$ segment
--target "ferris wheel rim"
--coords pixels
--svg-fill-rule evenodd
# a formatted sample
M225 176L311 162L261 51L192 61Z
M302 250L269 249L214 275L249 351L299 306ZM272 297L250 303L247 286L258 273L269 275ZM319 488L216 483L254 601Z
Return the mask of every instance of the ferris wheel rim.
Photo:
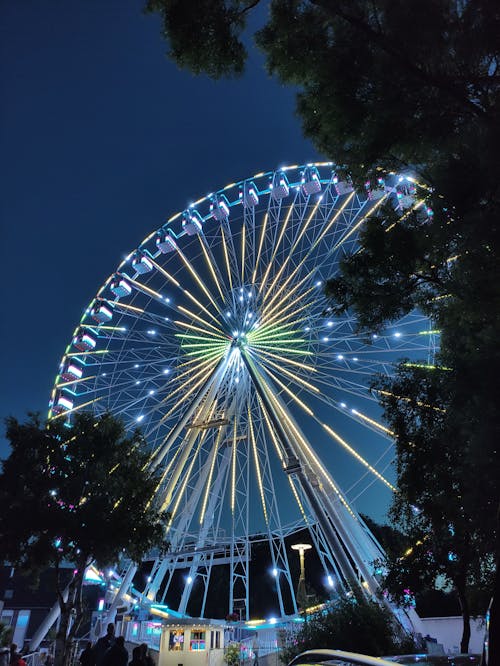
M147 236L143 240L118 266L116 270L110 275L100 288L95 296L90 302L80 322L76 328L73 335L72 340L68 346L61 362L59 375L58 375L52 397L52 405L49 414L49 418L68 418L71 414L74 408L65 409L56 413L53 406L57 406L56 400L57 392L64 388L65 381L61 382L61 378L64 378L63 373L68 371L67 367L72 358L83 355L74 352L75 339L86 330L98 329L102 331L106 330L106 326L107 320L105 319L96 325L89 326L88 322L92 312L98 307L109 305L110 309L113 310L112 315L121 308L124 308L125 314L119 314L118 323L123 320L128 322L127 317L135 317L135 321L141 321L142 313L134 311L134 306L137 311L139 309L130 303L137 303L137 301L132 300L128 305L124 303L116 305L120 300L121 296L116 296L116 300L112 303L109 295L111 286L114 282L121 280L132 289L135 289L147 298L156 299L157 303L163 299L164 303L166 298L164 294L154 290L150 283L141 281L141 274L137 263L135 273L130 271L130 265L139 257L141 262L143 258L152 265L155 271L163 270L163 277L169 281L168 284L177 284L178 290L187 292L185 284L181 284L180 278L184 275L183 270L192 280L197 282L196 287L197 291L189 294L188 304L190 303L191 310L185 306L182 306L189 314L187 318L189 321L185 324L185 328L180 336L182 342L177 341L169 347L166 341L162 341L164 348L169 350L173 357L176 349L178 353L177 361L180 357L189 369L189 354L191 354L191 358L198 358L200 370L199 375L190 375L197 390L201 391L203 376L207 375L209 379L216 370L217 366L214 360L218 358L222 359L224 354L229 354L231 349L242 348L247 349L248 359L258 358L261 363L262 369L266 376L270 386L274 386L278 390L280 394L286 396L285 400L290 400L286 404L290 405L293 403L295 408L302 401L310 405L312 400L320 400L315 392L316 388L311 379L313 376L318 384L322 384L330 391L342 392L346 395L351 395L358 399L362 397L366 400L375 400L374 396L368 397L362 394L366 387L366 376L375 369L381 369L385 372L389 372L394 364L394 355L395 351L405 349L402 345L397 346L397 338L387 335L385 339L382 335L376 342L371 341L375 347L380 358L369 358L370 354L370 350L364 347L362 342L360 336L354 334L355 318L346 315L341 321L341 325L337 327L337 324L332 324L332 327L336 332L338 351L334 360L336 364L335 369L336 374L334 382L329 375L332 365L332 356L331 347L326 347L333 341L326 335L322 339L315 337L316 331L312 334L308 327L309 321L305 315L303 320L299 318L296 320L301 322L300 334L298 329L294 330L291 338L286 338L284 332L281 338L279 338L280 333L272 332L276 337L272 340L269 333L261 333L247 325L247 319L239 319L246 327L244 335L240 331L232 332L229 326L227 314L231 315L231 312L226 312L225 307L229 307L230 302L235 308L233 312L239 312L238 307L238 301L243 298L257 302L260 297L260 307L268 309L261 310L271 319L268 328L277 321L280 321L276 314L277 304L280 298L284 292L284 288L280 285L279 279L282 275L286 275L285 287L290 286L290 292L295 286L291 280L299 279L302 280L292 301L289 310L293 307L295 308L294 313L301 307L300 300L303 295L307 291L307 295L314 295L314 282L317 289L322 286L325 275L321 275L321 281L312 280L310 275L307 274L308 265L306 261L310 253L310 247L320 247L323 254L318 255L325 266L330 256L331 248L326 247L326 244L320 232L316 230L316 220L315 215L318 210L322 210L322 200L323 194L318 194L318 191L313 193L319 196L313 198L312 194L305 195L303 190L304 184L304 173L310 173L306 170L321 169L326 169L330 174L328 178L324 177L319 179L320 186L326 189L329 188L333 190L334 185L333 180L336 167L334 163L328 162L322 163L315 163L304 165L295 165L288 167L284 167L276 171L262 172L251 177L228 185L214 193L208 195L199 199L185 209L171 216L164 225ZM298 231L297 231L292 244L292 250L299 248L301 254L296 260L296 264L292 264L296 257L289 259L284 251L277 249L285 236L285 232L282 227L276 230L274 238L275 247L267 249L270 260L267 270L270 271L271 262L278 256L278 252L281 252L280 259L282 263L273 276L269 281L274 291L271 290L271 295L265 304L264 299L262 286L258 289L253 287L255 280L256 268L253 274L253 282L251 279L245 280L246 269L245 260L245 251L247 239L245 236L244 223L242 224L241 238L231 238L231 242L238 240L241 244L241 264L232 266L231 261L227 256L228 252L224 238L224 229L226 229L226 224L230 224L223 213L226 211L224 209L221 214L222 216L218 221L215 217L214 210L209 208L205 214L200 214L199 210L216 202L227 202L228 211L231 212L239 206L241 211L245 207L240 196L239 200L234 198L234 193L242 190L244 194L249 183L256 181L260 183L268 182L268 187L257 186L257 194L268 201L267 210L270 210L270 203L273 197L272 185L277 175L281 178L283 173L288 186L283 188L292 192L296 192L295 197L287 210L284 224L285 228L288 220L292 220L292 224L296 224ZM137 359L137 369L140 369L140 360L141 354L150 354L152 347L147 336L156 336L157 332L152 326L156 327L157 314L148 319L144 316L146 322L151 322L151 328L145 331L139 331L135 323L129 334L126 329L120 330L120 334L124 332L122 344L120 348L120 338L118 333L113 341L118 343L115 351L116 363L124 363L123 358L127 358L127 363L129 363L129 356L126 356L131 349L134 352L133 359ZM333 409L341 415L347 414L348 418L362 426L368 430L370 429L379 436L387 441L390 437L390 433L382 427L380 423L375 422L367 413L347 407L344 403L337 399L330 399L326 394L321 399L327 407ZM353 224L350 228L347 223L343 232L336 239L334 245L334 249L341 246L342 243L349 241L349 247L351 247L351 237L354 242L355 237L355 233L364 219L369 215L378 204L379 199L386 196L396 196L397 185L392 183L387 188L387 193L384 186L385 194L381 195L378 199L374 199L371 205L366 204L370 197L365 193L364 203L359 205L353 218ZM148 250L157 234L163 234L162 238L166 244L169 239L172 239L173 244L177 246L175 250L181 259L179 259L179 267L170 275L165 268L165 264L161 269L159 261L162 257L158 249L159 254L155 255ZM189 244L189 248L193 251L193 246L197 247L196 251L195 259L205 260L210 252L220 251L221 266L217 266L215 261L211 268L209 260L204 270L205 274L213 281L208 285L203 283L199 273L194 265L189 263L183 255L183 252L187 251L183 243ZM345 439L335 431L318 416L314 416L316 423L316 427L321 428L329 434L335 442L351 455L355 455L356 453ZM126 378L124 373L116 372L116 376L123 378L123 385L119 385L115 387L119 392L126 393L131 403L136 400L133 405L145 402L144 397L135 399L135 390L131 383L131 372ZM239 271L238 280L238 289L244 293L240 293L231 287L230 290L226 284L223 290L218 282L218 277L215 273L219 270L225 275L229 276L229 282L231 282L231 272L233 269ZM212 246L208 240L206 246L202 240L199 240L200 247L198 247L192 237L196 238L196 233L190 233L190 224L196 230L196 224L200 226L199 232L199 239L202 236L200 229L203 229L203 234L210 224L214 225L214 230L212 238ZM350 192L354 192L353 187L342 194L336 194L335 206L339 200L343 202L339 213L332 203L331 209L339 216L347 208L351 196L361 196L356 193L351 195ZM253 250L255 257L259 257L266 231L265 226L266 223L261 221L261 230L263 224L265 229L261 231L261 236L253 239ZM420 315L412 315L401 326L407 326L409 330L421 322L422 326L426 323L426 319ZM363 476L377 474L376 469L368 462L363 457L358 454L357 459L359 463L365 466ZM327 229L326 234L331 227L332 221L326 217L318 222L318 229ZM113 387L110 382L107 393L103 390L99 400L104 400L106 395L109 402L113 400ZM261 396L252 403L255 409L261 410L261 420L264 419L261 402L263 398ZM145 363L155 363L160 367L160 361L153 355L146 356ZM314 363L307 364L303 362L304 354L308 353L314 356ZM141 412L130 423L130 425L141 424L145 417L143 417ZM419 343L411 343L415 346L409 348L410 353L422 349L427 347ZM294 219L293 214L299 209L295 202L299 198L301 207L298 213L297 222L293 222ZM296 388L296 395L292 395L289 389L287 394L287 380L289 381L288 386L294 384ZM302 229L308 225L313 231L309 239ZM92 406L92 402L86 403L84 400L74 410ZM200 330L204 325L209 333L204 338L200 338ZM161 403L158 403L158 407L153 408L157 411L151 411L155 418L159 418L158 414L161 408ZM78 378L68 383L75 386L80 382L84 382L85 378L78 377ZM357 215L362 210L365 205L367 206L366 214L358 220ZM187 421L183 427L199 427L195 421L191 421L189 425ZM174 410L172 418L172 422L179 417L181 413ZM378 480L381 480L390 487L390 483L385 480L382 475L378 472ZM279 401L275 401L273 409L279 411L281 408ZM286 270L290 271L289 273L283 272L281 266L288 262L289 266ZM106 369L105 360L99 366L99 360L95 365ZM292 420L287 427L292 431L295 427ZM284 368L282 361L284 357L285 354L288 365ZM149 392L151 396L155 395L156 388L151 388ZM308 207L310 198L313 202L312 207L312 213ZM292 356L294 344L296 347L297 357ZM224 320L223 326L218 319L218 315L221 315ZM278 220L284 220L280 217L281 213L281 202L280 205L280 211L276 218ZM343 502L342 495L336 490L340 502ZM393 336L405 336L399 330ZM351 356L348 364L345 357L348 352ZM286 341L284 347L280 346L279 341L281 340ZM282 535L285 529L285 525L281 525L280 528ZM299 374L296 368L302 363L300 370L302 374ZM102 348L103 358L105 357L104 352L109 348ZM85 353L92 354L94 350L90 349ZM138 345L133 348L126 346L131 344ZM359 364L357 368L363 368L363 370L354 368L354 364ZM185 390L191 390L191 386L186 385ZM243 213L237 219L245 219ZM268 278L268 274L264 273L265 282ZM217 293L217 289L220 291L221 301ZM251 343L247 345L247 340L252 338ZM114 334L109 333L110 339L112 339ZM138 380L134 383L140 384L142 380ZM227 226L229 236L230 232L230 226ZM106 374L104 371L101 373L103 378ZM155 454L154 450L152 454L158 455L158 448ZM407 182L414 182L410 177ZM220 231L220 238L215 233ZM269 399L272 403L273 398L269 395ZM314 310L318 315L318 307ZM126 292L126 286L121 287ZM245 342L242 342L242 337L245 337ZM221 424L225 428L228 424ZM315 266L314 270L320 273ZM188 220L187 226L183 224ZM224 257L223 249L227 255ZM166 368L161 371L164 372L169 368ZM248 423L251 424L250 415ZM236 256L236 250L234 250L234 256ZM132 338L132 330L135 334ZM206 341L210 338L210 344ZM159 429L162 427L162 423L160 423ZM165 450L165 456L169 452ZM285 330L286 328L286 317L285 319ZM168 447L163 443L165 449ZM98 386L96 379L95 386ZM381 458L385 455L386 454L381 454ZM117 288L121 288L119 283ZM311 308L309 312L314 312ZM174 332L173 327L170 332ZM115 401L115 405L120 404ZM413 337L417 334L412 333ZM196 212L198 217L194 216ZM199 319L204 321L200 323ZM283 383L283 377L286 377ZM286 179L288 174L289 180ZM285 195L281 198L285 199ZM307 199L307 203L303 202ZM305 290L306 287L310 291ZM312 314L308 315L312 318ZM132 344L129 340L133 340ZM192 395L196 395L195 391ZM149 266L146 267L151 270ZM113 362L109 364L112 366ZM176 404L172 406L175 408ZM262 427L269 427L269 425ZM272 529L270 532L274 533Z

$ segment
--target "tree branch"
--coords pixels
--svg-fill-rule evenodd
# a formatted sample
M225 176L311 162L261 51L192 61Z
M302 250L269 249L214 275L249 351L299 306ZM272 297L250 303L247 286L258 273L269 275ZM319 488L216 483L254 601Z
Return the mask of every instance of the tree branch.
M401 63L411 72L423 81L437 88L445 91L453 98L470 111L481 118L488 118L485 109L475 103L464 95L447 81L441 77L436 77L415 64L404 51L393 46L382 33L378 33L364 20L351 15L340 9L337 2L331 3L327 0L311 0L311 3L319 7L331 15L342 19L359 30L383 51Z
M241 15L249 11L259 4L260 2L260 0L255 0L239 11L238 14Z

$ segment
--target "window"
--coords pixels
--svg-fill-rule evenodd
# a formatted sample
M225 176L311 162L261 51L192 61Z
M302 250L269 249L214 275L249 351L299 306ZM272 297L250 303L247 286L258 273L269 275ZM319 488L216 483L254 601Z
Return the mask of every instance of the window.
M216 635L216 639L215 648L218 649L220 648L220 637L221 633L220 631L216 631L215 633Z
M13 597L13 590L11 589L6 589L4 593L4 598L5 600L14 598Z
M197 630L191 630L190 651L201 651L205 650L205 631Z
M170 630L169 639L169 650L174 651L182 651L184 644L184 630Z

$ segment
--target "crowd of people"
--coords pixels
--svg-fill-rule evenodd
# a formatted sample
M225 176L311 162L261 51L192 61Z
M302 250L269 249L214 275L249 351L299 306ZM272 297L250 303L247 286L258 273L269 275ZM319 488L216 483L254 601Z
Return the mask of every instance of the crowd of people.
M132 658L129 662L129 653L125 646L125 640L123 636L115 636L115 628L113 622L107 625L107 631L105 635L99 638L94 645L89 641L79 657L80 666L155 666L154 661L149 653L147 644L143 643L133 648L132 653Z
M78 659L80 666L155 666L155 662L149 653L148 646L144 643L133 648L131 661L129 657L129 653L125 646L125 640L123 636L115 636L115 624L109 623L106 634L97 640L94 645L89 641L81 652ZM27 666L16 644L12 643L10 648L0 648L0 666ZM42 666L52 666L52 656L47 654Z
M18 650L18 646L14 643L12 643L9 648L2 648L0 651L0 666L26 666L26 662L23 658L21 654Z

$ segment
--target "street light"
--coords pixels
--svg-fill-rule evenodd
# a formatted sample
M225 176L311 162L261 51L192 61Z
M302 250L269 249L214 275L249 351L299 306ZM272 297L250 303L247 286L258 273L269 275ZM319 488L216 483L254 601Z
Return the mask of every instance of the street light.
M310 549L313 547L309 544L298 543L291 546L292 549L299 552L300 569L300 573L296 596L299 607L305 609L307 602L307 596L305 578L305 551Z

